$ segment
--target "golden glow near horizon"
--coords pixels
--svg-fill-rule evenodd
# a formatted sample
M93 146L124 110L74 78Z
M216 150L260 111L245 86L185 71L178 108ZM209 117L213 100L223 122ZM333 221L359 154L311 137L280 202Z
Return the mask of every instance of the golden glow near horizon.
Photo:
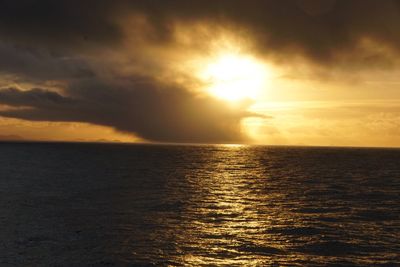
M209 64L200 72L200 79L207 83L208 86L207 91L212 95L218 98L229 101L236 101L246 99L251 99L255 101L265 87L270 75L270 70L261 62L250 56L233 53L226 53L218 56L214 59L210 60Z
M110 65L116 64L115 72L122 73L125 78L138 73L157 77L168 82L179 83L188 90L200 95L207 95L226 102L231 108L241 110L246 108L249 113L262 115L241 119L241 129L244 135L248 136L247 144L298 145L366 146L400 146L399 105L400 70L396 68L383 71L376 69L362 70L352 73L334 69L315 69L315 65L300 58L292 58L286 62L276 61L274 57L259 57L245 41L223 36L214 39L210 38L209 45L204 49L193 49L193 44L189 42L187 50L174 47L158 49L148 46L141 52L145 55L150 55L160 62L174 62L161 67L166 72L160 72L158 68L146 68L131 63L126 51L131 51L131 47L103 55ZM131 133L121 133L109 127L89 124L33 122L16 119L9 119L2 117L0 121L0 140L21 137L26 140L109 141L133 142L144 141ZM55 91L63 87L53 81L43 84L17 83L9 77L0 76L0 85L21 88L45 87ZM188 32L188 40L194 40Z
M32 122L16 119L4 118L0 117L0 140L27 141L59 141L82 142L120 142L127 143L142 142L145 141L129 133L123 133L115 130L109 127L96 125L85 123L63 122Z

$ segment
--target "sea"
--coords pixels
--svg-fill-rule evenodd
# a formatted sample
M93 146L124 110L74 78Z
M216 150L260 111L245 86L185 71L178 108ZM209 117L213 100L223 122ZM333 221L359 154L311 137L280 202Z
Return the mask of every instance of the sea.
M163 145L72 143L19 143L0 143L0 266L207 266L400 266L400 149L218 145Z

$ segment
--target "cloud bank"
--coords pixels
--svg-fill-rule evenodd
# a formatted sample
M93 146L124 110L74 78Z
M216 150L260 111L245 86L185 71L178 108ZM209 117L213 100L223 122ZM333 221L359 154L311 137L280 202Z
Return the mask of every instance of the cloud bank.
M15 88L8 88L0 90L0 103L14 108L0 111L1 116L37 121L86 122L99 125L109 126L123 132L131 132L150 140L168 142L211 143L237 142L244 141L246 137L241 133L240 120L250 114L240 110L230 108L224 103L213 99L196 97L184 89L163 87L151 81L143 80L129 86L118 87L114 84L106 84L95 80L73 85L67 91L72 96L63 96L58 93L42 89L33 89L26 91L22 91Z

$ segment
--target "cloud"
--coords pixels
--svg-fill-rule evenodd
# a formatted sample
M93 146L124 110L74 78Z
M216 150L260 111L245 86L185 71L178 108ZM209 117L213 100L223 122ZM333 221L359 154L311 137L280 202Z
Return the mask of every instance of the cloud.
M156 0L153 1L139 1L129 2L129 6L134 10L138 10L147 16L149 21L159 34L163 40L173 40L174 23L204 22L230 29L238 34L243 34L245 38L251 38L258 52L265 55L271 54L287 60L288 56L294 55L301 56L321 65L336 63L346 58L348 65L355 63L357 68L369 66L356 63L363 63L372 57L390 59L389 51L400 51L400 34L398 30L400 23L400 1L394 0L384 0L380 1L370 0L256 0L252 1L242 0L235 1L227 0L214 1L210 0L197 1L173 0L168 1ZM384 46L388 50L381 51Z
M0 89L0 104L14 107L0 112L0 116L36 121L84 122L112 127L120 131L134 133L148 140L168 142L187 142L214 143L237 142L245 141L246 137L242 134L240 124L241 119L253 115L238 108L230 108L226 103L206 97L200 97L181 88L171 88L166 85L162 86L150 80L142 80L135 83L120 85L102 83L97 80L91 80L72 85L66 92L69 96L64 96L58 93L40 89L35 89L24 91L13 88Z
M135 1L119 0L112 1L98 0L79 1L23 0L5 0L0 3L0 34L4 39L19 40L23 42L38 42L72 48L91 46L108 46L118 43L125 38L123 22L129 17L139 14L144 16L153 29L152 35L158 41L173 41L174 23L200 22L215 23L226 27L233 26L241 33L240 29L250 33L261 53L281 53L285 56L289 53L297 53L319 62L328 62L335 59L338 54L349 54L357 48L363 37L388 46L398 51L400 47L400 2L396 0L258 0L251 1L243 0L232 1L228 0L207 0L197 1L175 0L139 0ZM135 28L135 32L130 31L129 34L144 34Z
M4 0L0 2L0 33L5 41L18 41L19 43L26 44L44 43L53 46L65 47L70 48L92 45L100 46L109 44L115 42L121 38L120 29L112 18L114 17L114 10L120 1L93 0L83 1L78 1L74 0L70 1L63 0L59 1L45 0Z
M10 43L1 42L0 38L0 74L12 74L20 79L32 81L45 81L52 80L54 81L94 76L94 74L84 59L73 55L65 55L54 53L45 47L41 48L17 45Z
M400 1L392 0L227 0L204 0L198 1L176 0L89 0L85 1L69 0L2 0L0 4L0 75L15 76L16 81L29 82L44 85L25 91L12 87L0 89L0 103L12 107L0 112L1 116L37 121L85 122L112 127L120 131L134 133L148 140L175 142L238 142L246 139L241 130L240 123L243 118L254 115L245 111L248 106L233 109L226 103L194 93L189 83L176 84L180 74L167 69L180 64L158 51L183 53L177 35L178 25L192 30L193 25L202 24L209 28L206 36L199 35L195 28L188 34L192 50L204 48L217 34L217 28L227 31L249 41L254 52L262 56L271 57L284 64L299 57L320 66L348 68L392 67L400 47ZM57 82L57 89L45 90L48 81Z

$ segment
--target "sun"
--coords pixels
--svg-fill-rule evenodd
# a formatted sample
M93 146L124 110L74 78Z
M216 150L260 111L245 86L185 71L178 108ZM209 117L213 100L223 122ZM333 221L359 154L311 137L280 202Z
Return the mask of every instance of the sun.
M204 70L200 74L201 79L207 84L207 92L218 98L228 101L237 101L245 99L250 99L254 100L258 98L266 84L267 79L270 73L265 65L251 56L227 53L220 55L209 62Z

